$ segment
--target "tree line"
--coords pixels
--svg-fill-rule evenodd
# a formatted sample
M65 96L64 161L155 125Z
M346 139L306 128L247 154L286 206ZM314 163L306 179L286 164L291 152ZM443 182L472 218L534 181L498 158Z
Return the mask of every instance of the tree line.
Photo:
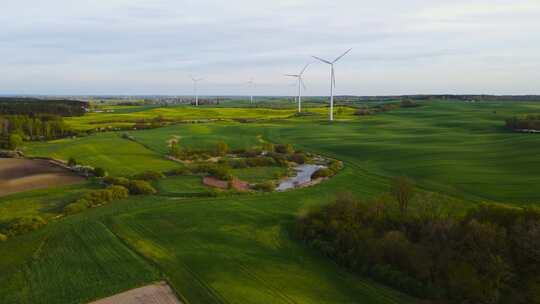
M525 115L527 116L519 117L513 117L506 120L506 126L511 129L514 130L540 130L540 115Z
M71 129L66 125L62 117L51 115L36 115L32 116L24 115L5 115L0 117L0 147L8 149L15 149L19 147L24 140L47 140L67 136L73 133Z
M24 115L33 116L47 114L59 116L80 116L84 115L88 106L87 102L68 100L44 100L32 98L22 98L0 97L0 115Z
M391 200L379 198L373 201L361 201L348 194L341 195L333 202L299 218L296 225L296 236L348 269L418 297L432 300L437 303L540 303L540 208L532 207L523 208L501 204L483 203L469 210L464 216L446 215L437 208L437 202L427 197L419 200L419 206L412 212L409 203L414 194L414 185L406 179L397 179L394 183Z

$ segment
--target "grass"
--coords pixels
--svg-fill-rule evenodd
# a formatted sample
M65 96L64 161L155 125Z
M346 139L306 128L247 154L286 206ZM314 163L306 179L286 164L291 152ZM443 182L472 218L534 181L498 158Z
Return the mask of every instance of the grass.
M121 138L120 133L113 132L109 133L102 133L92 136L73 139L64 139L43 143L38 142L29 144L25 152L29 155L50 157L67 161L70 157L74 157L81 164L104 168L110 174L116 176L129 176L150 169L159 171L163 171L178 167L179 164L166 160L160 155L146 148L135 142Z
M64 206L74 201L90 190L98 186L90 181L82 184L71 185L52 188L28 191L10 195L0 198L0 226L5 223L17 218L29 216L38 215L47 220L60 214Z
M202 193L207 192L211 189L207 187L202 183L202 176L174 176L162 179L155 182L155 186L158 191L160 195L169 196L183 196L198 193Z
M539 169L540 136L536 134L516 134L503 129L504 118L518 114L540 113L540 103L481 103L435 102L413 109L401 109L374 116L362 117L330 123L315 119L296 119L251 124L223 123L172 126L160 129L132 132L138 143L120 139L117 133L107 133L84 138L31 145L29 150L39 155L58 155L69 157L73 153L90 162L99 156L107 169L120 172L159 168L157 161L176 166L163 160L165 141L173 135L180 135L185 145L203 148L213 145L216 140L224 140L232 147L249 147L263 140L293 144L298 148L343 160L346 166L337 176L315 187L280 193L197 199L178 199L173 195L202 190L196 177L176 177L159 181L160 195L147 197L133 197L51 223L44 229L0 243L0 252L6 253L0 261L0 297L3 303L77 303L108 295L162 278L166 278L187 303L414 303L414 299L356 275L350 274L294 239L292 227L296 216L329 201L339 192L350 191L361 197L374 197L388 190L390 178L399 174L413 177L422 191L434 191L444 198L445 207L460 212L480 201L487 200L519 204L537 204L540 200L535 186L540 182ZM241 172L254 178L268 173ZM0 207L6 201L0 198Z

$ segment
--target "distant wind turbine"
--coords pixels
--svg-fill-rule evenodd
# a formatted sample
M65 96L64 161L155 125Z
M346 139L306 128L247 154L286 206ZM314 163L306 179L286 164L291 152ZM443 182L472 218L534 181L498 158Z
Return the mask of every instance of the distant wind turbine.
M253 104L253 88L254 86L255 88L256 84L253 79L253 78L249 80L246 84L248 84L248 85L250 89L250 103Z
M330 83L331 81L330 92L330 113L329 118L330 116L330 121L334 121L333 115L334 95L334 90L336 81L335 80L335 73L334 64L337 62L348 53L353 49L351 48L335 59L335 60L331 61L327 60L314 56L311 56L314 58L318 60L331 66L331 78Z
M286 74L285 76L293 77L297 78L298 84L298 95L297 99L298 107L298 111L300 114L301 110L302 90L302 86L304 89L306 88L303 80L303 75L306 70L311 63L309 63L304 66L304 67L300 72L299 74Z
M198 90L198 83L203 80L205 79L203 78L196 78L192 76L190 78L192 79L194 87L195 105L198 106L198 97L199 99Z

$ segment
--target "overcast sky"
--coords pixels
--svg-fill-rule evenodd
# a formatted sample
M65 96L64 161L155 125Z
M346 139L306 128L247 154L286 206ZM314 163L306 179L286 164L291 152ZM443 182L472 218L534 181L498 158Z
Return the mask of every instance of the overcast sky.
M354 49L336 65L337 94L377 95L385 94L448 93L540 94L540 0L406 0L323 0L225 0L24 0L10 1L4 0L0 6L0 94L190 94L192 90L189 75L205 77L200 89L202 94L247 94L246 81L253 77L258 84L255 90L258 95L288 95L294 92L294 79L288 79L282 74L298 72L315 55L331 60L349 48ZM327 95L329 88L329 66L318 63L312 65L306 73L307 95Z

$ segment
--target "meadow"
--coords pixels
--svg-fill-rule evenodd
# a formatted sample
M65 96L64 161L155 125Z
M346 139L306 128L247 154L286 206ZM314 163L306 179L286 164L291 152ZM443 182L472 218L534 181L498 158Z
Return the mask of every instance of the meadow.
M345 167L337 176L314 187L280 193L258 194L211 198L180 198L181 194L204 191L197 177L177 177L160 180L157 187L161 192L154 196L132 197L53 222L41 230L14 238L0 244L0 252L5 253L0 261L0 298L6 303L77 303L99 298L165 278L185 303L414 303L416 299L346 271L292 237L292 227L296 217L315 207L330 202L339 192L350 191L360 198L375 197L389 190L390 178L403 174L415 180L420 192L435 193L443 198L448 212L460 212L484 200L524 205L540 203L540 197L534 187L540 182L539 168L540 137L536 134L512 133L504 128L504 119L517 114L540 112L540 103L469 103L437 101L416 108L395 110L375 115L358 117L346 114L332 124L323 117L290 117L292 113L284 113L280 120L253 123L219 122L200 124L182 124L149 130L129 131L135 141L126 140L117 132L101 133L86 137L28 144L27 153L64 159L74 156L83 163L102 167L112 174L131 174L147 169L162 171L181 165L165 160L166 140L179 135L183 147L209 148L222 139L233 148L251 147L264 141L293 144L296 148L345 161ZM23 210L25 205L38 212L34 199L39 193L0 198L0 218L15 206ZM214 118L222 110L224 117L261 116L261 109L209 109L195 114L202 119ZM172 109L153 109L124 115L152 116ZM190 117L195 109L178 107L172 117ZM243 172L247 179L273 172ZM83 116L90 121L100 113Z

